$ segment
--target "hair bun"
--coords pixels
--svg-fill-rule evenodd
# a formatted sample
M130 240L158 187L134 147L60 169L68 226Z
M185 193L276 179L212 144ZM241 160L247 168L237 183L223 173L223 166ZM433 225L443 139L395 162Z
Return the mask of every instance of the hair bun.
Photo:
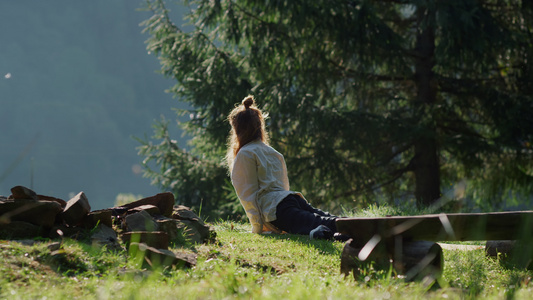
M246 109L250 107L254 104L254 97L250 95L248 96L247 97L243 99L242 103L245 107Z

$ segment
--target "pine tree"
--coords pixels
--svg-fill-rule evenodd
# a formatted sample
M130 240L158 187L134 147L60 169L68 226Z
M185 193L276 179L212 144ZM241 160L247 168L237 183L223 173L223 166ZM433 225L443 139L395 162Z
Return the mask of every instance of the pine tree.
M177 84L171 90L181 100L191 104L190 120L183 124L193 138L188 156L196 157L199 168L223 174L223 167L220 163L229 127L225 119L232 107L248 94L254 94L259 103L270 115L268 126L274 147L284 154L287 161L292 189L303 191L313 203L354 206L353 200L415 200L420 207L430 205L440 198L443 187L465 178L478 188L470 192L490 191L482 197L496 197L510 188L532 189L533 102L531 97L532 61L532 5L527 1L483 0L458 0L262 1L190 1L189 28L173 24L163 0L152 0L147 3L154 16L143 24L151 35L147 49L160 58L163 74L176 80ZM161 165L161 170L150 173L157 180L166 178L164 173L173 168L172 180L177 181L189 171L176 165ZM228 185L220 177L207 178L213 186L202 197L216 197L216 190ZM172 184L177 194L183 193L185 183ZM145 144L144 155L156 150Z

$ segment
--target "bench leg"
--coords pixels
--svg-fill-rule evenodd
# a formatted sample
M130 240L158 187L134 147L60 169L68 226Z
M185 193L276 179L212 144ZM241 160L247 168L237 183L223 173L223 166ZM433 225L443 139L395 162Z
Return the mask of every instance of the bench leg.
M358 280L358 277L371 267L382 270L388 269L391 264L391 259L389 254L382 243L381 243L375 247L367 258L363 260L358 257L364 245L359 245L355 240L351 239L346 242L341 255L341 265L340 263L341 273L347 276L351 273L353 274L355 280Z
M507 263L518 268L522 268L533 269L533 239L529 238L530 239L514 240L490 240L486 242L485 250L487 256L492 257L498 257Z
M395 267L401 274L405 274L407 281L418 280L429 280L433 281L442 275L444 261L442 248L436 242L422 241L410 241L408 242L404 242L401 253L398 258L395 259Z
M442 249L437 243L425 241L406 241L397 237L392 240L378 243L364 261L360 257L360 253L364 245L361 245L352 239L346 242L341 257L341 273L348 275L352 273L356 281L363 271L372 265L376 269L387 270L392 265L397 273L404 275L407 281L422 280L429 280L433 281L442 275L443 265L443 255Z

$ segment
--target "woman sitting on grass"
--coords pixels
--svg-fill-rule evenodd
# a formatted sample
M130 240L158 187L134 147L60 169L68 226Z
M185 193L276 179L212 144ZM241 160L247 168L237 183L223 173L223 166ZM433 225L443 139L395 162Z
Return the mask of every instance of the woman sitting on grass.
M243 100L241 105L232 110L228 118L231 125L231 132L228 142L228 151L226 159L231 175L231 181L252 225L252 232L260 234L264 231L285 232L296 234L309 235L311 239L334 239L345 240L344 236L337 234L335 221L337 217L313 207L303 198L302 194L290 190L286 166L283 156L268 144L268 134L265 128L265 120L267 116L255 105L253 96L248 96Z

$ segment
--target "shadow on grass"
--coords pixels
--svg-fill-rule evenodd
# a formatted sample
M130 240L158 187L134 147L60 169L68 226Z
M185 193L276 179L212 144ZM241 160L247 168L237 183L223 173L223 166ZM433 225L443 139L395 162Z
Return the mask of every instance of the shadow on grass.
M319 250L325 254L334 255L339 254L339 249L334 245L341 242L325 240L314 240L310 239L308 235L302 235L285 233L283 234L272 233L270 234L263 234L264 237L283 241L288 240L300 243L304 245L311 246Z

